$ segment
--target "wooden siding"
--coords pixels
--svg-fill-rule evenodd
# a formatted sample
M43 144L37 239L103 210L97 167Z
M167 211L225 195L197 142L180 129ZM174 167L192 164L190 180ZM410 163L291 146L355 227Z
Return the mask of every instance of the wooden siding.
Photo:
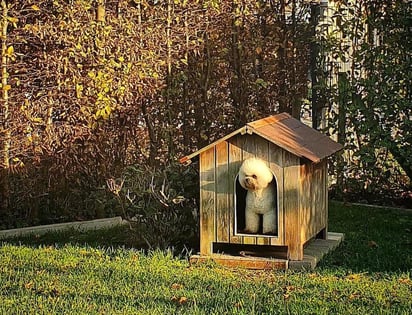
M328 210L327 205L327 163L325 159L322 162L317 164L308 163L302 164L300 175L301 179L300 184L300 198L301 202L300 206L301 238L300 242L304 243L315 236L323 230L325 230L323 234L326 235L327 223L327 214Z
M221 142L200 154L200 222L201 254L207 255L211 253L211 243L216 242L238 244L283 245L284 236L283 215L283 170L282 166L283 160L283 149L256 135L245 135L236 136L226 141ZM238 235L235 223L235 187L238 171L243 160L251 156L256 156L268 161L268 164L275 176L278 188L278 232L276 237L262 236L252 236Z
M230 217L230 211L231 209L229 203L230 196L229 195L229 186L232 186L231 179L229 178L229 174L228 170L229 164L228 162L229 158L229 150L227 142L221 142L215 147L216 165L216 227L217 231L216 240L219 242L229 242L230 231L229 227Z
M325 159L318 163L312 163L285 150L273 143L255 134L237 134L232 137L220 142L204 151L200 155L200 255L211 255L213 251L213 243L288 246L288 260L303 260L303 247L306 241L312 238L322 231L326 236L327 228L327 163ZM277 181L277 192L278 220L276 237L253 235L243 235L237 231L237 227L235 223L236 199L235 195L237 174L243 160L254 156L259 157L267 162Z

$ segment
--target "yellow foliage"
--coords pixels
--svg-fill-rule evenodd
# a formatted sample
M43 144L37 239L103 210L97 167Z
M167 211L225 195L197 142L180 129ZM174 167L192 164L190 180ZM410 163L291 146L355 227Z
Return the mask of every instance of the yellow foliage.
M82 96L83 86L80 84L76 84L76 96L79 100Z
M12 57L14 53L14 48L13 46L9 46L6 51L6 56L8 57Z
M14 17L8 17L7 20L15 26L18 21L19 21L18 18Z
M7 84L7 85L2 86L2 89L5 91L9 91L11 88L11 86Z

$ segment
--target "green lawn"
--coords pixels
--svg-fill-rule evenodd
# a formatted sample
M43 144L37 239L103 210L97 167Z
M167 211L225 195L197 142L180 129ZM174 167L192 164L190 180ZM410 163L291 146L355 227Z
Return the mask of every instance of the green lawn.
M115 235L122 232L117 229L105 232L106 239L115 239L117 244L100 246L81 235L64 236L65 242L61 242L62 236L52 245L40 245L24 241L21 245L15 242L3 243L0 249L0 314L408 314L412 314L411 245L412 213L330 203L330 231L345 233L345 242L322 261L314 272L273 271L269 272L225 269L211 263L193 267L183 258L177 258L166 252L156 251L148 253L118 246L122 237ZM88 245L78 245L87 240ZM34 238L38 243L43 240Z

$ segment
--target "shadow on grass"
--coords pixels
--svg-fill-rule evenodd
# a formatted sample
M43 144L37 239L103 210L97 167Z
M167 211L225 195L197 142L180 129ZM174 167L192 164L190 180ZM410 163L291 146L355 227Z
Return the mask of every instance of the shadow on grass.
M92 247L106 248L110 247L115 248L131 248L146 249L147 245L139 238L137 233L132 230L128 225L124 225L106 229L89 231L85 232L81 232L74 229L69 229L63 232L49 232L42 235L35 235L37 234L3 240L0 242L5 242L16 245L39 246L63 246L67 244L78 245L86 245Z
M136 249L145 252L158 249L170 251L176 255L186 257L192 252L196 252L198 240L187 239L187 243L183 242L169 246L170 242L160 235L149 237L150 241L155 240L165 241L160 245L152 244L147 241L144 236L145 230L140 230L137 224L130 225L126 224L106 229L86 231L79 231L72 228L65 231L55 232L50 232L40 235L33 234L19 237L0 240L0 243L6 243L14 245L23 245L33 247L45 246L62 247L66 245L73 245L90 247L94 248L126 249Z
M359 272L395 272L402 271L407 272L412 270L412 212L405 210L386 209L331 202L329 212L329 231L337 232L341 232L345 234L345 240L336 250L324 257L317 267L321 268L341 268Z

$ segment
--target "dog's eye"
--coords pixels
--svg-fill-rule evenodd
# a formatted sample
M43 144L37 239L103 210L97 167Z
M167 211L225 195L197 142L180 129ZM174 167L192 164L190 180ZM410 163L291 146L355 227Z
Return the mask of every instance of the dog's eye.
M254 173L252 176L253 179L257 179L257 177Z

